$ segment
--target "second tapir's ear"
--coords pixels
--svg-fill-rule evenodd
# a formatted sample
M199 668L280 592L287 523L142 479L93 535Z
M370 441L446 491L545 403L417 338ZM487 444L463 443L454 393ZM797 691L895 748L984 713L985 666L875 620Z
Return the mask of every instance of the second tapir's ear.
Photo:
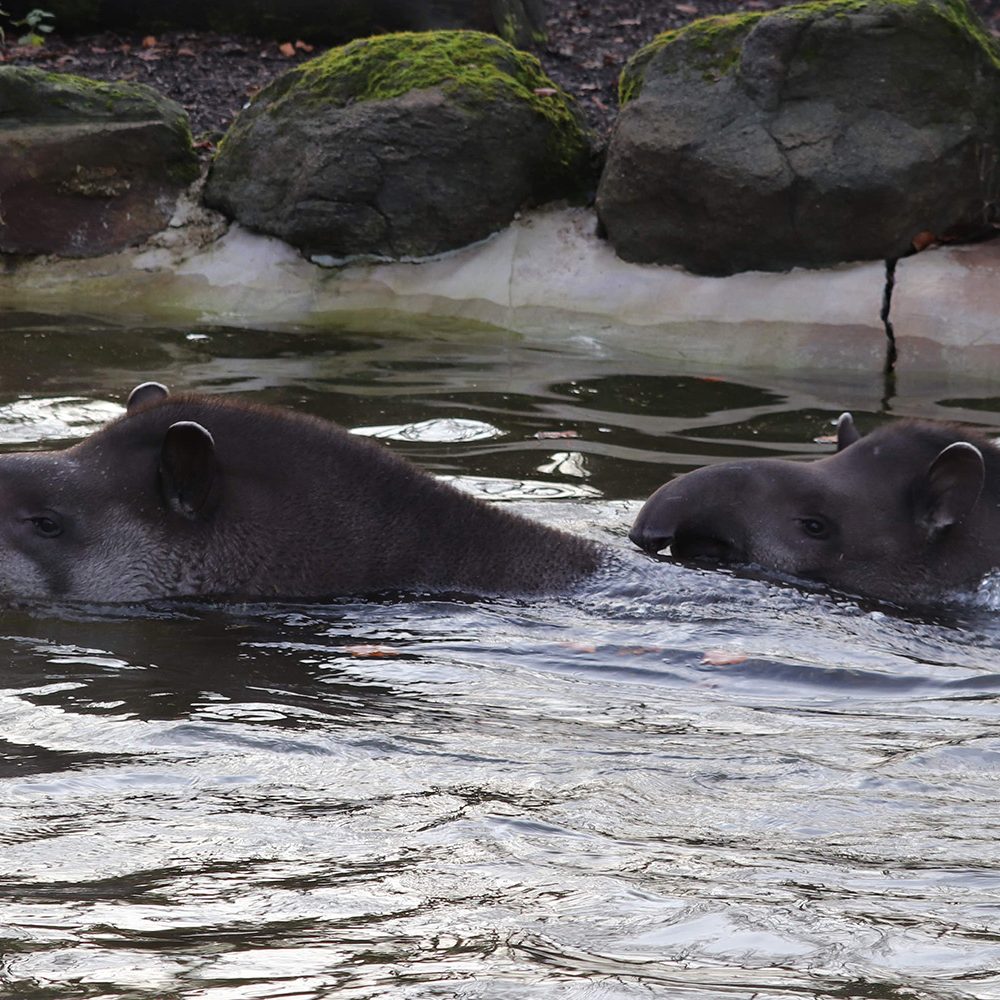
M936 457L928 469L926 481L926 510L923 516L925 526L931 534L962 521L973 509L981 494L985 478L985 465L982 453L977 447L967 442L956 442L943 449Z
M126 404L126 413L132 413L140 407L166 398L169 394L169 390L161 383L150 381L138 385L131 391Z
M159 468L160 487L165 501L174 512L189 519L195 519L209 513L215 501L218 476L214 439L209 431L194 421L181 421L173 424L167 429L161 449Z
M839 452L843 450L860 439L860 435L854 424L851 412L843 412L837 420L836 428L837 434L837 451Z

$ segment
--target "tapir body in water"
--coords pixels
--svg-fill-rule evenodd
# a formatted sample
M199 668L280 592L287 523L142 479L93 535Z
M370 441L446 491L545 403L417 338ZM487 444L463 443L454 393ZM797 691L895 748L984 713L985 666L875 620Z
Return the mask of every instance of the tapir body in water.
M423 472L380 445L317 418L219 397L169 394L159 383L146 383L133 391L125 415L67 450L0 454L0 597L122 602L181 596L233 598L318 598L389 591L527 594L557 591L594 572L603 560L599 547L473 498Z
M723 463L696 470L664 485L650 497L635 520L629 538L651 554L670 546L673 557L728 565L748 565L824 584L850 593L905 605L932 602L975 588L986 574L1000 565L1000 451L990 441L958 426L907 421L895 422L861 438L848 413L838 420L838 453L809 463L767 458Z

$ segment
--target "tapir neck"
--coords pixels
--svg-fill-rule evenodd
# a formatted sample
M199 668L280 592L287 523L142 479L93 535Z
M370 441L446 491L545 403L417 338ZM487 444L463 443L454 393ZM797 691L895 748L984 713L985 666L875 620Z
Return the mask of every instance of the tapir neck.
M392 471L400 475L393 489L370 490L361 480L325 479L326 487L298 492L289 530L266 530L242 517L232 518L225 529L228 564L222 575L232 574L234 564L245 560L247 580L242 588L250 592L308 596L400 590L464 592L474 594L535 594L562 590L596 570L602 559L598 546L467 495L449 485L422 474L412 476L410 467L400 462ZM309 550L305 552L295 542L303 521L311 525Z

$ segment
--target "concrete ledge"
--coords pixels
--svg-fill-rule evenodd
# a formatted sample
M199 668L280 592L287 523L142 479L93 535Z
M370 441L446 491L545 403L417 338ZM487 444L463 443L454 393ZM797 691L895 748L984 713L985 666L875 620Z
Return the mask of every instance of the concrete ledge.
M789 370L811 366L840 371L878 371L886 351L880 315L885 269L880 261L818 271L752 272L724 278L698 277L678 268L624 263L594 234L594 215L586 209L547 209L526 216L487 241L442 257L414 263L357 262L334 268L313 264L277 239L253 234L189 203L166 231L140 247L90 261L50 258L8 259L0 280L0 302L5 308L54 313L86 314L145 325L167 323L306 328L363 320L366 315L455 319L507 329L540 340L579 335L688 363ZM899 345L899 370L1000 378L1000 241L968 247L930 250L899 262L892 317Z

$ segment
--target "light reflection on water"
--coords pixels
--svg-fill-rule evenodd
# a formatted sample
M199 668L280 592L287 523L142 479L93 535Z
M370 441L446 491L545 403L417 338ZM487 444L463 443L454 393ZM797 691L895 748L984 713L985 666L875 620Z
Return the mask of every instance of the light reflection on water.
M879 392L757 380L706 381L641 358L594 358L569 346L552 355L500 339L327 337L211 331L194 343L183 332L102 334L92 358L85 351L94 334L42 326L36 338L19 327L0 399L51 401L93 388L93 404L107 407L145 377L216 390L225 370L252 371L257 396L338 418L350 427L414 428L429 420L480 422L498 434L394 433L390 446L486 494L495 489L528 515L606 541L618 561L579 592L534 603L397 597L314 606L11 607L0 613L0 978L11 998L461 997L478 998L1000 998L999 630L993 612L971 604L920 617L775 583L655 563L632 554L623 535L643 495L678 468L735 454L821 454L813 441L846 404L875 423ZM1000 423L989 389L947 386L899 397L896 411ZM590 475L584 481L559 465L568 429ZM0 424L0 445L22 447L23 440ZM72 438L86 428L66 422L51 438ZM78 371L62 367L71 337Z

